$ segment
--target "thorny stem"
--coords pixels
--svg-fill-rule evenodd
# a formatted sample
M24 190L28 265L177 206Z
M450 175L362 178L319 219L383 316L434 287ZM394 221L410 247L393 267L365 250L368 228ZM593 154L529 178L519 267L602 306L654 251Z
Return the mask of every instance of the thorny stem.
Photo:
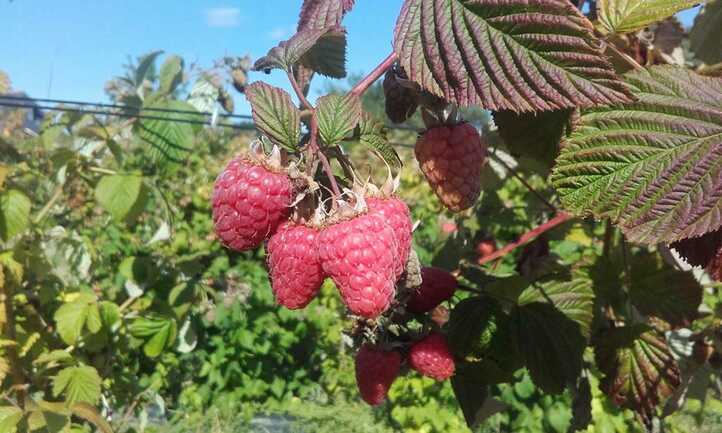
M480 259L478 263L481 265L495 260L506 255L516 248L525 244L533 240L542 234L571 219L572 215L562 212L557 214L554 218L543 224L521 235L518 240L507 245L493 253Z
M388 68L392 66L397 59L396 53L392 51L379 65L360 81L358 82L350 92L350 94L360 97L373 83L385 73Z
M313 110L313 107L307 99L304 94L301 88L292 71L289 71L287 74L289 80L300 102L304 109L309 110Z
M553 211L557 213L557 208L548 201L537 191L514 169L510 166L504 161L493 153L489 153L490 157L505 167L512 175L515 178L522 183L524 187L525 187L542 202Z

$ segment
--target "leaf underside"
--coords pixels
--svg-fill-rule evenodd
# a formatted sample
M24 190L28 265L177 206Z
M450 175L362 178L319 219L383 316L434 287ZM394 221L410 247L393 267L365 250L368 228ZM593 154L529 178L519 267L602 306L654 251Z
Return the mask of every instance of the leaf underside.
M344 96L331 94L324 96L318 99L316 113L317 113L319 134L324 143L330 146L335 145L351 133L357 126L361 118L362 110L361 101L357 96L350 94Z
M648 25L671 16L680 11L694 6L702 0L647 0L643 1L637 0L599 0L597 4L597 14L601 29L609 33L628 33L642 29Z
M636 411L645 423L649 423L660 401L673 393L675 388L680 385L680 372L663 337L643 325L637 325L612 329L603 334L595 348L596 363L605 376L599 386L617 405Z
M392 145L388 141L386 128L383 123L368 113L363 111L358 127L359 131L359 142L363 145L373 150L385 163L394 168L400 168L402 165L402 161Z
M662 242L668 243L713 231L722 225L722 79L703 77L685 69L669 66L656 66L648 70L629 73L625 77L639 101L622 106L603 107L583 112L576 131L564 142L552 175L552 182L567 209L577 214L603 218L608 217L623 230L628 239L634 242L650 244Z
M401 65L411 79L432 93L463 106L478 105L491 110L509 110L517 112L541 111L627 102L631 100L625 87L602 54L599 41L593 36L590 22L567 0L407 0L402 9L395 28L394 47Z

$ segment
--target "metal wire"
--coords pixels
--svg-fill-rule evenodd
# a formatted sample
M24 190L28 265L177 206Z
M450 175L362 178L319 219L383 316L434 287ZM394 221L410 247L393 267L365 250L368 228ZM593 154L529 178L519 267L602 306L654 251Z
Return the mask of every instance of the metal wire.
M118 104L95 103L84 101L79 101L44 98L34 98L22 96L6 95L0 95L0 99L16 100L33 103L40 102L59 104L64 104L99 107L112 108L134 111L150 111L172 113L177 113L195 115L213 116L212 112L202 112L190 110L183 110L162 108L148 107L139 108L128 105ZM218 117L245 119L251 119L252 117L248 115L217 113Z

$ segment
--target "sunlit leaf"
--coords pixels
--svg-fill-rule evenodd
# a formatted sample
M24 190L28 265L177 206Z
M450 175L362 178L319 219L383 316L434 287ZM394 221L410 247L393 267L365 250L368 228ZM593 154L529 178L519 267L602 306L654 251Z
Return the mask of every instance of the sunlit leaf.
M564 143L552 174L552 181L567 209L579 215L592 215L598 218L609 218L620 227L631 241L645 243L671 242L700 235L719 228L722 223L722 124L722 79L703 77L682 68L667 66L657 66L645 71L637 71L624 76L639 99L636 103L583 111L576 131Z
M290 95L282 89L257 81L246 87L246 97L251 105L253 118L257 129L275 143L291 151L297 151L300 138L300 112L291 99Z
M168 56L161 66L159 76L160 83L158 91L163 94L171 94L182 81L183 77L183 60L177 56Z
M84 328L87 328L92 333L98 332L102 325L99 309L96 298L91 294L82 292L77 294L76 299L65 303L55 312L54 318L57 326L57 330L64 342L68 344L75 344L80 337Z
M628 33L642 29L648 25L669 17L682 10L690 8L701 2L699 0L597 0L597 14L600 26L603 31L610 33Z
M324 143L331 146L338 144L341 140L350 135L361 119L362 110L361 101L357 96L350 94L342 96L333 94L324 96L318 99L316 113L317 113L319 134Z
M24 231L27 227L30 221L30 212L32 204L29 198L22 192L13 189L0 193L0 238L6 241Z
M568 0L406 0L396 24L394 47L400 63L410 78L432 93L463 106L479 105L490 110L539 111L630 102L629 94L601 52L601 42L595 38L589 22Z
M132 220L144 206L147 199L147 192L143 182L143 177L136 175L106 175L101 178L95 189L95 197L99 204L105 208L116 221Z
M150 146L150 155L154 161L159 162L169 161L178 163L182 162L192 149L194 135L200 130L200 124L190 122L203 122L204 118L198 115L194 106L186 102L177 100L158 100L143 108L151 108L165 110L176 110L184 112L144 111L140 111L145 117L137 125L140 138Z
M101 389L101 379L94 367L84 365L73 367L69 367L62 370L53 378L53 393L56 397L64 394L68 403L85 402L92 404L96 403L100 397Z

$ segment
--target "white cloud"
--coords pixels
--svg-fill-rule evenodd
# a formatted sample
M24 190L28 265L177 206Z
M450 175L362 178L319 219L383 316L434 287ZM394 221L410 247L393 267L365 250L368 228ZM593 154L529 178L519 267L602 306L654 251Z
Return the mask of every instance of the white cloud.
M205 10L206 22L209 27L234 27L239 25L241 16L240 15L240 8L221 7L219 8L213 8Z

